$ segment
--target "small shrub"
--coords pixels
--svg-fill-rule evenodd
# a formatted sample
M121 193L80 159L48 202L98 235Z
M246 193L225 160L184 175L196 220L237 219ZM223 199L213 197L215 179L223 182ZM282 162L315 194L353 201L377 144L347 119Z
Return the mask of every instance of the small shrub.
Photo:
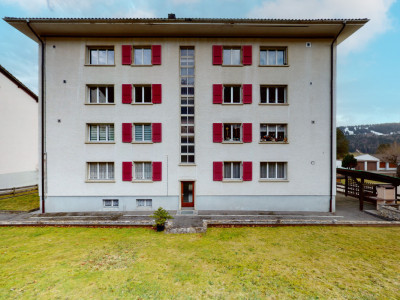
M166 210L161 207L160 207L150 216L153 218L154 218L156 225L163 226L164 226L166 221L169 219L173 219L173 218Z

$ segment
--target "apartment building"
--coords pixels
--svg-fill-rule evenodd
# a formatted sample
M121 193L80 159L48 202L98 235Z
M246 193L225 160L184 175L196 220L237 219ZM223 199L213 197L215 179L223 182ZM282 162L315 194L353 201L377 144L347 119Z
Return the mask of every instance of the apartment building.
M40 91L42 130L41 139L41 188L42 210L48 212L118 210L122 211L151 210L161 207L174 210L335 211L335 131L336 47L366 23L368 19L324 20L182 19L171 16L167 19L39 19L5 18L6 22L38 42L41 72Z
M38 102L38 96L27 87L0 64L0 141L0 189L6 189L34 185L38 184Z

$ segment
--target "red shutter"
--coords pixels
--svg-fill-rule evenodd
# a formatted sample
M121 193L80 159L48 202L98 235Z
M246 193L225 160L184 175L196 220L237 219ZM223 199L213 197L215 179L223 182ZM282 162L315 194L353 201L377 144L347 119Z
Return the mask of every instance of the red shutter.
M122 84L122 103L125 104L130 104L132 101L132 85L130 84Z
M131 143L132 141L132 123L122 123L122 142L127 143Z
M153 175L153 181L162 181L162 162L154 162L152 163Z
M252 46L250 45L244 45L242 48L243 57L242 60L243 65L252 65Z
M131 65L132 63L132 46L130 45L122 45L122 65Z
M213 103L216 104L222 104L223 96L223 85L221 84L213 84Z
M154 143L158 143L162 142L162 124L160 123L152 123L152 140Z
M243 90L243 103L246 104L251 104L252 102L252 84L243 84L242 88Z
M155 65L161 65L161 45L154 45L150 48L152 49L152 64Z
M223 124L221 123L213 123L213 142L216 143L221 143L223 140Z
M252 181L252 162L243 162L243 181Z
M243 142L246 143L251 143L252 141L252 123L243 123Z
M122 180L125 181L132 181L132 162L122 162Z
M152 103L154 104L158 104L162 103L162 85L160 84L152 84Z
M223 49L222 45L213 45L212 52L213 50L213 65L222 65L222 57Z
M222 181L223 179L223 162L213 162L213 181Z

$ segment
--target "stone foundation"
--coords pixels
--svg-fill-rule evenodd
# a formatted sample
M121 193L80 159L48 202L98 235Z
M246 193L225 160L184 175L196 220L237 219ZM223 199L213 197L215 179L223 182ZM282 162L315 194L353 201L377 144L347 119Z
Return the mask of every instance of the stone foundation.
M397 205L382 205L378 206L378 211L381 216L387 219L398 221L400 221L400 204L395 204Z

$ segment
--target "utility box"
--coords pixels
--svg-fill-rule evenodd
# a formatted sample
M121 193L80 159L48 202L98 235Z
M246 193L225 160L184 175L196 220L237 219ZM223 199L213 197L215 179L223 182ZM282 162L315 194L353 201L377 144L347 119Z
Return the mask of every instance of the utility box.
M379 185L381 186L377 186L377 198L383 199L386 200L394 200L395 198L395 189L393 186Z

